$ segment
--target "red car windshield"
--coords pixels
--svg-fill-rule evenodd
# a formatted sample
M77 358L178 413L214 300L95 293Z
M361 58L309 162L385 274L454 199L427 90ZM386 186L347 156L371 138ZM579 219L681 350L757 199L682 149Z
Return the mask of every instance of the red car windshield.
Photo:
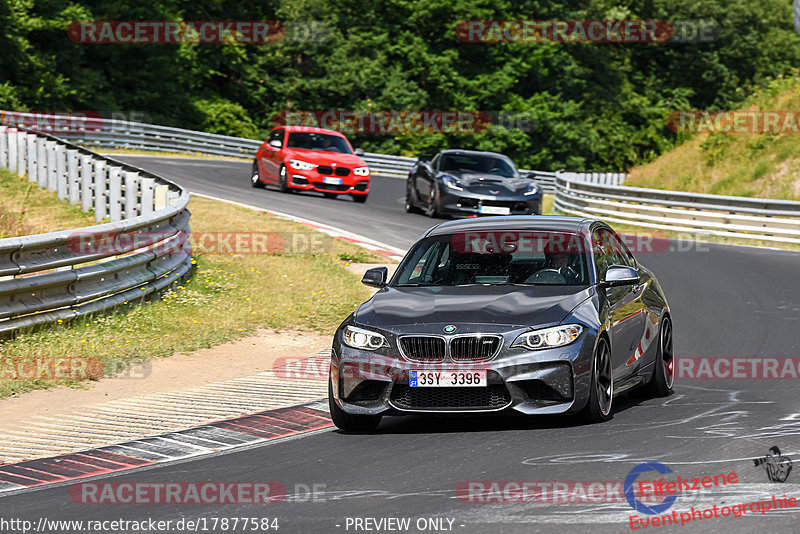
M290 132L287 147L291 148L340 153L348 154L352 153L347 141L343 138L338 136L326 134L309 132Z

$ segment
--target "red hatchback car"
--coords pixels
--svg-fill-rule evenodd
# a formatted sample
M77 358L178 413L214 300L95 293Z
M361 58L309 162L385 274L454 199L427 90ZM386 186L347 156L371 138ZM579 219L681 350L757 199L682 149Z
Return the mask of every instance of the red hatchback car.
M310 190L322 192L327 198L333 198L340 194L348 194L357 202L362 203L366 201L369 190L370 173L366 164L359 156L364 154L362 150L354 150L346 138L339 132L320 128L296 126L281 126L271 131L268 137L258 150L252 168L251 183L253 187L262 187L267 184L277 185L283 192Z

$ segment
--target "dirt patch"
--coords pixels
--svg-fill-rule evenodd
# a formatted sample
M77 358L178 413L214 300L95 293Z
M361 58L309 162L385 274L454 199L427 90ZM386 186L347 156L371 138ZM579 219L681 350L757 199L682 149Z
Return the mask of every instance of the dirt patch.
M272 367L275 360L280 357L295 358L309 357L331 346L331 336L304 332L260 330L256 335L243 338L233 342L205 349L200 349L189 354L176 354L171 357L154 359L149 362L150 370L144 377L128 378L110 378L87 384L87 389L76 389L61 387L50 390L37 390L0 401L0 433L13 428L19 428L31 414L56 417L59 413L102 404L109 401L154 393L174 391L256 374Z

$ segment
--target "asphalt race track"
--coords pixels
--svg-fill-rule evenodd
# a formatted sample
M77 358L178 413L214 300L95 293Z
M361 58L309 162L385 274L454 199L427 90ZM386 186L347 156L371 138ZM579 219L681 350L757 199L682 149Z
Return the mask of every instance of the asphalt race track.
M328 429L255 448L118 475L115 482L278 481L289 493L285 502L269 505L82 505L71 502L65 485L0 498L3 515L31 519L161 519L243 517L277 517L281 533L356 532L354 518L412 518L408 532L452 531L465 533L540 532L631 532L629 518L634 512L624 498L599 503L519 502L464 502L455 491L465 481L621 482L636 465L648 461L662 462L683 478L737 472L738 484L681 495L670 512L798 494L800 475L796 468L785 483L769 483L764 469L753 464L773 446L792 459L800 459L800 406L796 380L676 380L674 396L651 401L627 396L616 397L613 421L588 427L571 418L435 418L413 417L383 419L379 433L368 435L345 434ZM797 355L800 326L800 253L741 247L672 242L672 251L638 255L639 260L657 273L671 304L677 356L789 357ZM253 190L248 183L250 163L170 158L119 157L178 182L193 191L284 212L337 226L397 247L408 247L434 220L402 211L404 180L374 177L368 202L359 206L346 197L331 201L317 194L288 195L273 189ZM680 527L650 527L646 531L693 532L797 532L798 508L785 511L705 520ZM444 519L443 523L418 523L419 518Z

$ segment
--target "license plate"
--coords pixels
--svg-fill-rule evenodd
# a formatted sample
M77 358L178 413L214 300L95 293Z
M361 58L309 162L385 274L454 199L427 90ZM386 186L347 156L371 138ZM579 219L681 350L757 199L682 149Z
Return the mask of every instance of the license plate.
M342 180L341 178L329 177L324 177L322 181L326 184L335 185L340 185L342 184Z
M486 370L470 370L466 371L452 370L427 371L423 370L412 370L410 373L410 387L483 387L487 386L487 374Z
M480 214L503 215L510 215L510 207L485 206L479 206L478 210Z

